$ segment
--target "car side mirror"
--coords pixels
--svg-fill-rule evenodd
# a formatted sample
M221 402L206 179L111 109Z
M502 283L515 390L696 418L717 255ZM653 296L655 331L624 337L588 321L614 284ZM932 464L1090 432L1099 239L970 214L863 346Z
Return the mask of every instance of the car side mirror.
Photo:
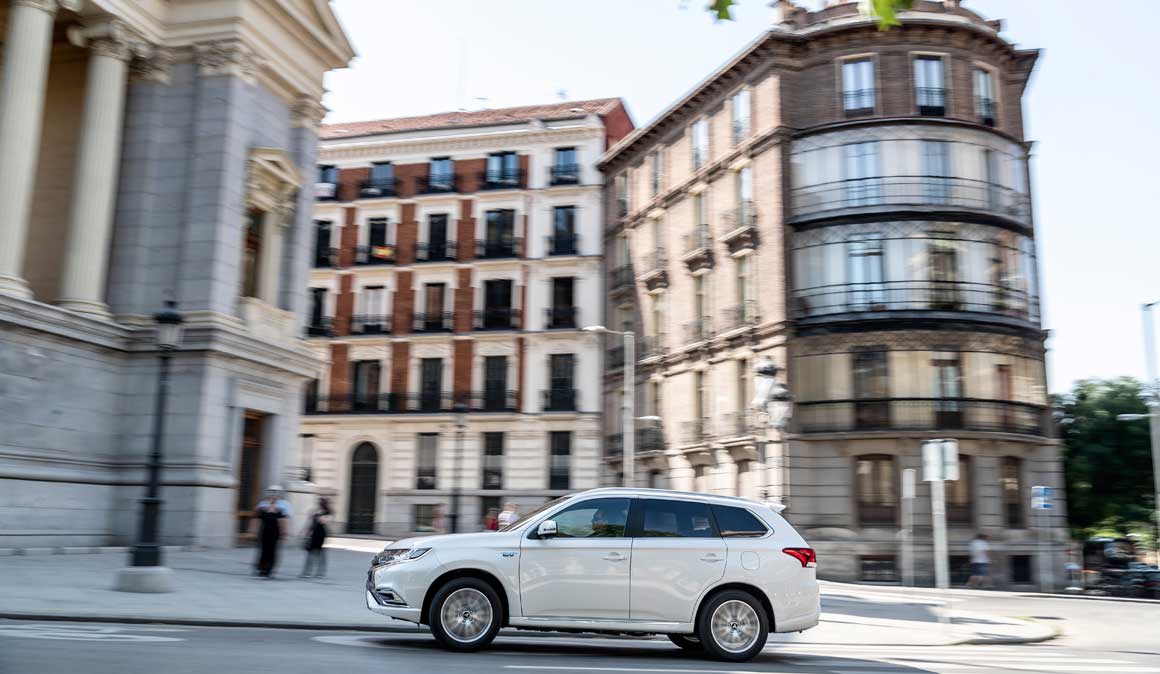
M552 520L544 520L538 525L537 532L537 537L542 538L550 538L556 536L558 531L556 522Z

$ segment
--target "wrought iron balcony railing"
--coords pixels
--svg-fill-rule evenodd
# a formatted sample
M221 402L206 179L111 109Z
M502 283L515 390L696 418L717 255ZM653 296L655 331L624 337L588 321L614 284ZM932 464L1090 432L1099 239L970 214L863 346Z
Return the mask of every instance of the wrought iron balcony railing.
M513 412L518 410L517 399L517 392L513 390L508 390L501 388L485 388L484 390L471 392L470 397L469 408L474 411L485 412Z
M871 88L865 89L844 91L842 96L843 100L843 107L844 111L847 116L857 116L873 114L875 105L875 89Z
M753 435L756 429L756 425L753 412L747 410L742 410L725 414L720 420L719 429L719 435L724 438L727 437L739 437Z
M745 301L740 304L726 308L724 312L724 324L723 328L726 330L733 330L756 325L759 319L757 307L757 301L751 299Z
M550 175L549 179L550 185L575 185L580 183L580 166L577 164L559 164L550 167Z
M513 169L493 170L489 169L478 174L479 188L481 190L518 189L524 186L524 179L525 173L523 169L517 168Z
M473 311L474 330L511 330L519 328L521 312L518 308L510 307L492 307Z
M421 333L449 332L453 331L453 313L449 311L441 312L415 312L413 316L412 327L412 332Z
M577 318L579 313L578 307L572 306L562 306L560 307L551 307L545 308L545 325L547 329L575 329L578 324Z
M391 244L386 244L382 245L361 245L356 248L355 264L359 266L371 266L395 264L397 260L395 246Z
M711 436L710 425L710 420L705 418L681 422L681 437L682 443L687 445L702 444L706 442Z
M803 319L831 315L868 312L881 314L883 318L896 311L931 311L954 312L1002 316L1038 323L1040 318L1038 298L1023 290L979 283L950 281L886 281L877 283L856 283L821 286L794 291L794 312L796 318Z
M514 258L519 256L520 252L520 245L521 241L518 237L514 237L508 240L496 240L488 239L475 241L476 251L476 257L479 259L491 259Z
M545 237L545 250L549 256L575 255L579 254L579 243L580 235L575 233L565 234L549 235Z
M695 226L692 231L684 235L684 248L686 256L694 255L704 250L711 250L712 246L712 241L708 224L701 224Z
M420 194L445 193L458 192L458 184L457 176L451 172L447 174L436 174L424 176L420 176L416 178L416 192Z
M798 187L791 192L794 217L823 215L848 209L863 209L893 207L937 208L944 207L991 212L1027 222L1030 212L1030 203L1028 195L998 184L981 180L944 176L920 175L899 175L848 179Z
M333 336L333 319L330 317L322 317L310 323L305 327L305 335L308 337L328 337Z
M452 261L456 260L457 250L457 241L449 240L441 242L417 242L415 248L415 262L420 263L429 262Z
M618 291L632 288L634 284L633 271L631 265L624 265L613 269L609 275L609 287L610 291Z
M338 259L338 252L337 248L326 248L324 249L316 249L312 261L313 268L336 268Z
M338 182L320 181L315 183L314 188L315 197L316 201L333 201L337 200L339 188Z
M713 337L712 321L708 316L698 320L689 321L684 324L687 343L694 343L704 341Z
M987 97L976 97L976 110L980 123L993 127L996 125L997 113L997 104L995 100Z
M396 179L393 177L387 178L371 179L360 182L359 187L359 197L364 199L371 198L393 197L397 195L396 186Z
M577 411L577 390L573 388L549 388L541 391L543 400L543 410L547 412Z
M319 396L313 401L315 406L306 410L306 414L392 414L452 412L457 397L448 392L418 393L356 393L333 396Z
M917 107L920 115L929 116L945 116L945 89L938 87L918 87L916 90Z
M355 315L351 317L350 331L352 335L371 335L390 334L391 330L391 316L387 315L368 315Z
M931 431L954 430L1043 435L1048 408L1040 405L1012 401L963 398L884 398L855 400L807 401L795 403L794 423L800 433L898 430Z

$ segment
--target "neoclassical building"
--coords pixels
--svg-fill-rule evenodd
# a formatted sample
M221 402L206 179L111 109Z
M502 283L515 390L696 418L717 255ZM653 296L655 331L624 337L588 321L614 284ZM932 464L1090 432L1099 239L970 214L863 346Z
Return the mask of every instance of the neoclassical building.
M308 266L313 181L323 73L346 65L354 53L326 0L242 0L225 4L208 0L6 0L0 4L0 20L6 27L0 51L0 204L0 466L0 547L122 544L132 539L150 441L158 374L151 316L170 300L186 318L184 342L173 358L173 384L163 441L163 542L176 544L227 545L233 543L264 484L279 482L296 488L301 477L296 438L302 383L314 375L317 363L301 337Z
M1028 507L1031 485L1063 486L1058 447L1048 415L1035 238L1028 168L1031 145L1023 135L1022 97L1039 52L1019 49L1000 35L1001 22L984 19L955 0L920 0L890 31L882 31L851 2L832 2L814 13L785 0L774 3L774 25L650 124L640 128L605 155L609 315L613 325L638 333L637 408L665 419L659 428L640 422L636 474L642 483L784 500L790 517L819 552L821 575L851 580L898 581L901 471L919 467L922 440L952 436L960 441L960 479L948 485L952 576L963 577L968 539L981 530L992 537L996 578L1005 585L1030 586L1038 581L1040 536L1055 543L1050 561L1060 568L1065 531L1063 503L1040 523ZM754 363L766 357L785 368L794 399L793 419L785 433L767 433L750 409ZM606 379L606 443L612 480L621 473L618 394L623 384L622 356L613 350ZM929 491L920 481L916 506L918 579L929 582L931 574Z

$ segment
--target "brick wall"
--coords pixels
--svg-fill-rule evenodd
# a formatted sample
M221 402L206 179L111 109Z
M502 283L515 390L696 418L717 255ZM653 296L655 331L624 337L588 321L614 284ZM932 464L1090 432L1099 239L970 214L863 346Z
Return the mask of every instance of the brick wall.
M390 392L394 394L407 394L408 371L410 362L410 342L392 342Z
M415 248L418 236L418 223L416 219L416 205L412 203L403 203L400 210L400 221L397 228L396 249L396 257L399 264L413 264L415 257Z
M333 397L347 395L351 391L349 356L349 348L347 344L331 344L331 365L329 381L329 395Z
M605 128L605 149L609 148L621 139L629 134L634 129L634 125L623 104L619 104L603 116L603 121Z
M339 291L336 300L336 313L334 325L335 334L340 336L349 335L351 319L354 308L354 295L352 289L353 277L347 273L339 277Z
M486 170L487 159L482 158L478 159L471 159L457 160L453 163L457 181L457 189L461 192L474 192L478 190L480 181L479 180L480 174Z
M461 262L471 261L474 257L475 250L473 240L474 241L476 221L472 214L473 199L461 199L460 204L460 211L456 236L459 243L457 250L457 260Z
M353 206L344 207L344 225L339 243L338 263L342 267L349 267L354 263L359 239L359 229L357 223L357 207Z
M453 393L457 400L467 400L472 389L472 369L474 346L473 340L455 340L454 346Z
M415 302L413 283L413 271L401 270L395 276L396 283L393 301L392 332L397 335L410 333L412 326L412 318Z
M474 289L471 285L472 277L472 269L460 268L457 272L457 287L455 291L454 306L454 327L457 332L468 332L472 330L474 299Z
M370 176L370 167L343 168L339 172L339 184L336 197L340 201L352 201L358 198L359 194L359 186L361 182L369 180Z

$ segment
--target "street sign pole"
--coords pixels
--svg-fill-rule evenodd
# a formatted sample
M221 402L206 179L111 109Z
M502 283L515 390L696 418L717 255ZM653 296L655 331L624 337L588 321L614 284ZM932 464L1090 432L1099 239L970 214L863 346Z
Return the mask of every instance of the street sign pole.
M910 587L915 587L914 570L913 537L913 521L916 473L916 469L905 469L902 474L902 526L901 537L903 585Z
M1041 591L1049 593L1053 591L1053 565L1051 559L1050 520L1050 512L1053 508L1051 488L1047 486L1032 486L1032 508L1036 515L1036 527L1038 531L1039 565Z
M958 480L958 445L955 439L937 439L923 442L922 447L924 474L924 481L931 482L931 504L936 587L946 590L949 586L948 547L946 525L945 494L945 480Z

